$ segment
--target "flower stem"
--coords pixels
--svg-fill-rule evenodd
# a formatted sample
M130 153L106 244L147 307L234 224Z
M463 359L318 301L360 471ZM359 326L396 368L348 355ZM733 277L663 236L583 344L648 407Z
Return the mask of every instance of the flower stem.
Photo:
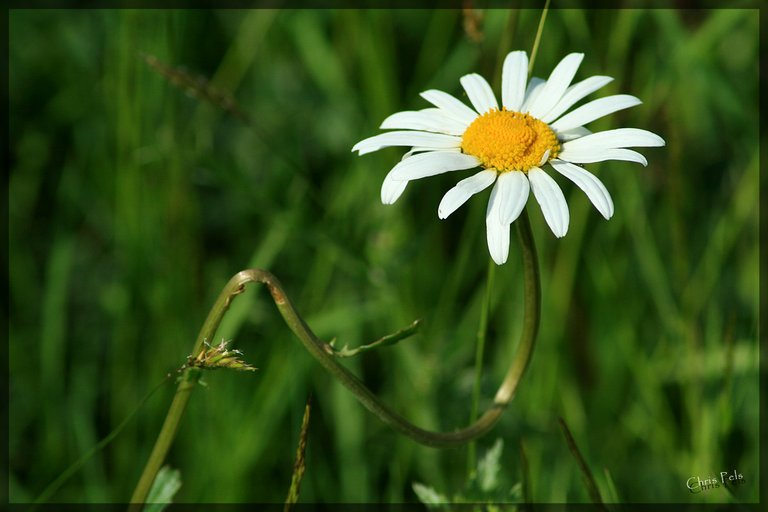
M483 362L484 347L485 343L493 284L493 279L496 266L495 262L489 257L487 272L486 289L482 304L478 329L475 360L475 377L472 395L471 404L470 423L474 422L477 418L479 403ZM467 462L468 477L471 478L475 469L476 459L476 441L472 440L468 445Z
M180 381L165 420L149 458L130 500L129 512L140 512L142 505L146 499L156 475L163 463L174 438L188 401L190 394L200 377L200 370L195 368L189 368L183 371ZM231 279L222 291L209 313L197 338L191 354L198 354L206 341L212 340L221 321L235 296L243 292L246 284L239 278L242 272Z
M150 490L155 478L163 463L174 438L191 392L195 385L196 378L190 376L199 374L199 370L193 371L187 369L184 373L168 412L164 423L148 461L131 498L129 512L139 512Z
M209 314L193 349L192 354L198 353L204 341L212 339L217 328L233 299L245 290L247 284L255 282L264 283L285 322L313 357L356 396L360 402L383 422L395 430L424 445L436 447L454 446L465 443L486 433L495 425L512 397L529 364L534 346L540 318L540 280L535 245L526 211L523 211L516 223L521 249L524 278L524 317L520 341L512 363L490 406L481 417L463 429L446 432L435 432L422 429L414 425L391 409L378 398L353 374L337 361L330 346L316 337L288 299L281 284L275 276L265 270L255 269L244 270L235 275L224 288ZM139 512L173 440L191 392L199 377L200 369L191 368L185 371L158 438L143 473L131 498L130 512Z
M470 422L474 422L477 416L482 368L482 363L487 327L493 281L493 273L496 266L490 258L487 273L486 293L483 301L477 336L477 340L475 364L475 377L472 398ZM528 75L532 72L550 3L550 0L546 0L539 22L529 62ZM470 479L475 471L476 457L476 443L473 439L468 446L467 464L468 476Z
M530 76L535 62L541 37L549 8L550 0L546 0L539 22L534 42L531 53L531 57L529 61L528 75Z

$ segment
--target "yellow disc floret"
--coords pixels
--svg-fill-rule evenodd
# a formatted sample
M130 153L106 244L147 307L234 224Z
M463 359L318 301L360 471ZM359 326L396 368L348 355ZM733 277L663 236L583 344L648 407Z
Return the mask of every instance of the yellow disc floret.
M471 123L462 136L461 148L463 152L474 156L481 160L483 167L502 172L516 170L526 172L532 167L542 165L545 154L549 151L548 160L556 157L561 149L555 134L547 124L527 114L512 111L493 109L478 117Z

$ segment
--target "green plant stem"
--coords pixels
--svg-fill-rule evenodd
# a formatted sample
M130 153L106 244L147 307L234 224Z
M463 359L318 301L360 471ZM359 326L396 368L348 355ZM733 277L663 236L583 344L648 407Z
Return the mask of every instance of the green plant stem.
M474 422L477 416L482 368L482 363L486 334L492 287L493 274L495 267L493 260L489 258L489 264L487 274L486 294L482 306L477 338L475 365L475 378L472 396L472 402L470 418L470 423ZM535 62L545 22L549 8L550 0L546 0L539 22L532 49L528 69L528 75L530 76ZM468 477L470 479L475 470L476 458L476 443L473 439L468 446L467 465Z
M477 418L479 403L484 350L493 285L493 281L496 265L493 260L489 257L487 272L486 289L482 304L478 329L475 359L475 376L471 402L470 423L474 422ZM476 458L476 441L472 440L468 445L467 462L468 477L470 478L475 470Z
M318 339L292 305L278 279L268 271L257 269L244 270L235 275L224 288L209 314L191 353L198 353L205 340L212 339L217 328L233 299L245 290L246 285L253 282L263 283L267 288L285 322L313 357L346 387L350 390L365 407L391 428L424 445L435 447L445 447L463 444L488 432L496 423L512 398L517 387L529 364L534 346L540 318L540 280L535 246L527 214L524 210L516 224L520 242L524 277L524 317L520 342L510 367L490 406L480 418L463 429L447 432L435 432L422 429L412 424L382 402L353 374L338 362L325 342ZM131 499L131 512L139 511L171 445L191 392L197 379L187 370L182 379L147 464Z
M190 393L199 379L200 369L187 369L183 373L165 420L143 472L131 497L129 511L134 512L139 512L149 492L156 475L163 463L174 438L188 401ZM191 352L192 356L198 354L206 341L212 340L219 325L234 298L245 290L245 281L241 278L243 271L232 278L222 291L210 311L201 329Z
M194 371L186 370L175 394L164 423L151 454L131 499L130 511L136 512L140 511L155 478L163 463L174 438L191 392L195 385L197 380L193 375L199 374L199 370Z
M537 55L541 37L543 29L549 8L550 0L546 0L539 22L529 62L528 74L530 77L533 67Z

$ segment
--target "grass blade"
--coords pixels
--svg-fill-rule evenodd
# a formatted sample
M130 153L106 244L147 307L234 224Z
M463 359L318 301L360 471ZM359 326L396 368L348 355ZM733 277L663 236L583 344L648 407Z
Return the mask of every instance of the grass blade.
M289 512L298 499L300 486L305 469L305 454L308 432L311 404L311 397L307 399L302 422L299 443L297 448L295 461L291 484L284 508L284 512Z
M593 503L597 505L598 510L606 512L608 510L603 503L600 493L595 480L581 453L578 448L573 437L564 420L559 418L559 423L566 441L571 452L576 460L580 470L589 495Z
M520 457L521 477L523 500L523 505L521 508L526 512L532 512L533 510L530 476L530 470L523 440L520 440Z

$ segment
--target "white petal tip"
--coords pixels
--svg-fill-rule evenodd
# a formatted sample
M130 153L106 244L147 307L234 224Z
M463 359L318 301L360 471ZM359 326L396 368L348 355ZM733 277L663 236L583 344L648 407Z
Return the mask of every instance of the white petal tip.
M393 182L388 176L382 185L380 196L382 204L387 205L394 204L403 193L408 185L408 182Z
M443 220L448 218L451 214L457 210L460 205L453 205L452 208L450 204L446 204L443 199L438 207L438 215L439 219Z
M495 264L499 266L505 264L508 258L508 255L497 255L491 254L491 258L492 258Z
M613 216L615 212L614 206L612 200L606 204L602 205L598 210L601 215L606 220L610 220Z
M352 152L357 152L359 157L360 156L367 154L372 153L378 150L380 148L372 147L374 148L368 147L369 148L356 146L352 148Z

